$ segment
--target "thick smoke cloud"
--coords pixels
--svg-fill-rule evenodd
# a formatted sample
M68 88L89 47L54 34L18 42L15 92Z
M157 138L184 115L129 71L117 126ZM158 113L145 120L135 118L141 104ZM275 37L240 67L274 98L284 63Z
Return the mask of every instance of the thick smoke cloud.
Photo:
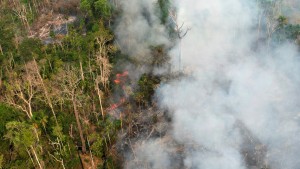
M183 23L191 29L181 42L181 57L183 69L187 77L163 84L156 92L161 108L169 111L172 118L172 130L168 132L176 142L184 147L183 165L179 168L204 169L250 169L257 168L280 169L296 169L300 167L300 128L299 124L300 112L300 56L295 45L287 43L280 46L272 46L264 41L264 35L258 33L259 11L257 1L241 0L188 0L182 1L176 0L175 4L178 11L178 23ZM172 151L165 151L159 141L144 142L142 146L136 149L135 160L147 161L152 164L153 168L172 168ZM133 5L139 12L128 14L128 18L137 20L131 20L133 28L138 29L136 36L127 32L133 29L124 29L118 37L125 41L128 34L134 38L133 43L129 42L132 46L124 49L130 54L137 56L148 56L148 54L140 54L147 51L147 43L140 43L146 38L141 26L141 21L138 16L131 17L144 10L153 1L134 1L139 6ZM163 29L150 30L149 38L152 43L158 38L159 43L167 43ZM136 168L134 161L129 161L126 168ZM174 62L178 56L173 50ZM137 51L129 51L130 47ZM148 25L146 29L149 33Z
M146 63L150 60L151 62L151 52L150 47L153 46L168 43L167 34L164 26L160 24L159 16L156 9L156 4L154 0L119 0L122 8L122 14L119 22L116 29L117 41L122 51L132 57L138 61Z
M300 6L300 0L286 0L284 1L283 2L284 7L282 11L282 12L285 17L286 15L290 23L295 24L300 24L300 10L299 12Z
M126 65L122 64L124 68L129 71L130 77L132 81L136 81L143 73L147 73L152 71L152 67L150 66L153 62L155 58L152 57L151 51L151 47L162 45L169 45L168 34L165 29L165 26L160 23L159 14L157 10L157 4L155 0L118 0L121 10L121 14L116 26L115 32L117 40L115 41L120 48L123 53L131 57L135 64L126 63Z
M294 169L300 166L300 160L296 158L300 154L299 131L299 123L297 118L299 114L299 75L300 71L299 56L294 46L290 44L268 50L269 46L262 46L259 51L251 48L258 38L255 29L257 16L254 3L237 0L226 1L216 0L210 2L189 0L178 4L181 9L178 16L187 22L192 28L188 35L182 40L182 59L185 66L192 67L192 78L174 82L163 86L158 93L162 98L162 105L167 107L173 113L174 121L173 126L175 139L183 143L193 142L203 146L209 150L199 152L188 157L186 164L194 168L228 168L232 169L249 167L241 152L243 144L243 130L237 123L243 124L266 148L264 164L254 164L273 168L287 168Z
M146 141L138 144L138 147L135 148L135 150L132 161L129 161L126 167L126 169L142 169L147 168L156 169L160 169L164 168L166 169L171 168L171 162L170 157L164 144L161 143L157 140L153 141Z

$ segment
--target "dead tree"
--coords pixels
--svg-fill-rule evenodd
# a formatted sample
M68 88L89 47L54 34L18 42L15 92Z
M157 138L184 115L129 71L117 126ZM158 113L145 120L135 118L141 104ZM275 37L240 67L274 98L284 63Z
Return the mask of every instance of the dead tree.
M6 82L6 86L7 90L5 94L5 101L12 106L19 109L24 112L25 112L28 118L31 119L33 115L33 100L36 96L40 92L39 87L40 84L38 78L32 69L31 65L28 62L19 73L11 69L11 71L9 74L9 79L7 84Z
M112 66L109 62L108 55L108 48L106 44L110 39L102 38L103 37L100 37L96 38L96 39L99 46L99 51L96 53L95 58L97 64L99 68L100 73L99 74L98 79L99 77L99 83L101 83L105 91L108 91L109 81L109 77L111 72Z
M102 101L103 92L102 92L99 87L99 83L100 79L99 81L100 77L99 79L98 75L95 79L95 89L97 93L100 106L102 117L104 120L104 116L105 114L104 113Z
M181 71L181 44L182 40L187 34L190 29L191 31L191 28L187 28L184 30L183 28L184 24L183 22L180 26L178 23L177 19L177 15L175 11L170 10L169 12L169 16L170 16L172 20L175 25L174 29L176 33L179 40L179 54L178 61L179 71Z
M14 8L13 10L16 15L20 20L30 34L31 34L30 31L30 27L29 22L27 17L28 13L27 9L24 3L23 5L19 0L15 1L17 0L12 0L12 5L13 3Z
M95 40L98 47L98 48L97 52L93 55L95 61L98 68L96 68L95 73L96 71L96 75L92 75L94 76L94 82L95 90L97 94L99 101L102 118L104 118L105 114L103 108L103 93L109 91L109 78L111 73L112 67L112 66L109 61L108 54L110 52L114 51L115 49L113 45L108 44L113 38L113 37L104 27L103 23L100 23L100 29L102 30L99 35L96 36ZM90 65L90 72L92 72L91 67Z
M64 70L62 70L58 76L58 81L60 86L61 86L63 97L67 100L71 101L73 109L74 114L76 119L77 126L80 137L81 142L82 146L82 153L86 153L86 145L85 138L84 138L82 126L80 120L80 113L78 107L81 103L79 97L80 94L82 94L79 84L81 81L82 80L80 74L76 69L72 69L72 67L68 67Z
M38 79L40 83L40 85L43 91L45 99L46 99L46 102L49 106L54 117L56 123L58 126L58 124L55 111L54 110L53 104L47 88L45 83L40 73L38 65L35 59L32 62L32 68Z

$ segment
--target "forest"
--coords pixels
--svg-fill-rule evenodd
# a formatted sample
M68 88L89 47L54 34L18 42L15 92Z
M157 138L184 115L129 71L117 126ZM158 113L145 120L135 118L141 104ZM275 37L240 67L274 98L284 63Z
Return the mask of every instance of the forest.
M291 149L300 150L299 139L292 139L299 134L300 128L299 122L289 121L299 116L299 103L293 101L299 99L299 91L300 55L300 2L296 0L229 0L227 4L221 0L204 1L188 0L186 2L167 0L0 0L0 168L9 169L58 169L181 169L218 169L222 165L226 169L249 168L280 169L297 169L300 165L300 161L295 158L300 152L285 153L282 140L291 140ZM282 154L294 161L277 164L275 159L283 159ZM260 128L254 128L247 113L260 118L252 118ZM237 148L233 144L232 138L241 138ZM269 123L269 112L277 123ZM268 129L281 133L278 137L270 133ZM279 129L273 126L283 126L288 123L289 128ZM215 140L230 140L222 144ZM267 130L262 135L259 131L264 128ZM282 152L273 155L278 148ZM212 155L214 151L222 155ZM233 113L240 111L244 114Z

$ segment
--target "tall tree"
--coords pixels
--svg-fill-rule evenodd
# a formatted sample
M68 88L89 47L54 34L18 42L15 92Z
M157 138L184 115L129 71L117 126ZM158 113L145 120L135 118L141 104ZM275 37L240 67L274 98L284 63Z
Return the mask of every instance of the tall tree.
M14 121L7 123L6 127L7 131L7 132L5 136L6 139L10 140L16 148L16 149L25 148L25 149L27 152L33 163L35 164L33 158L34 158L38 166L38 168L43 169L43 163L38 154L36 150L37 140L36 140L34 127L24 122L19 122ZM33 157L31 155L32 153Z
M82 146L82 152L86 154L86 142L84 136L82 127L80 119L80 113L78 107L81 103L80 100L80 96L82 96L83 92L81 88L80 87L80 83L82 79L79 71L76 69L70 66L68 66L68 67L60 72L57 77L57 81L59 84L61 88L62 93L61 93L65 99L71 101L73 109L73 112L75 116L78 130L79 133Z

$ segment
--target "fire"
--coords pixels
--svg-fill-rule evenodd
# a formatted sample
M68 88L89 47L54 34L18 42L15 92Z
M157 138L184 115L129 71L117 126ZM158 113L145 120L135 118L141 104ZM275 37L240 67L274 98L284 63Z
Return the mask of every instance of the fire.
M108 109L109 111L114 110L120 106L117 104L112 104Z
M120 99L119 103L115 103L110 106L107 110L110 111L114 110L118 108L126 101L125 97L124 97Z
M124 85L126 81L128 74L129 74L128 71L123 71L125 72L116 74L116 79L114 79L114 83L118 85L122 85L121 86L123 90L125 89L125 85ZM107 110L110 111L114 110L120 107L126 100L125 96L124 98L123 96L119 101L118 103L115 103L110 106Z
M114 84L119 84L121 81L117 79L113 81L116 83Z
M125 83L127 77L129 73L127 72L129 71L123 71L125 72L116 74L116 79L114 81L115 84L118 84Z
M123 77L128 76L128 71L124 71L122 74L118 74L116 75L118 79L118 77Z

